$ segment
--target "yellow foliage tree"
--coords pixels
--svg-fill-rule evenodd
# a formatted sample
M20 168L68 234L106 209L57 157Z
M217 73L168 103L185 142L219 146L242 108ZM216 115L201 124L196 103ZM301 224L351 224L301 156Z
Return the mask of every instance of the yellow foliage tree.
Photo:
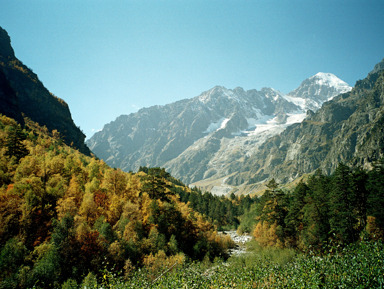
M107 189L108 193L112 193L122 197L126 196L127 179L126 175L122 170L118 169L110 169L105 173L103 183L103 187Z
M137 221L142 219L142 215L140 209L139 204L133 203L130 201L126 201L123 207L122 214L122 218L125 218L131 221Z
M108 221L111 225L112 227L120 219L123 211L124 205L124 200L117 195L116 194L112 194L109 199L109 207L107 211L107 217Z
M185 260L185 256L183 254L179 254L171 256L167 256L163 250L159 250L154 256L152 253L144 258L144 264L149 271L150 272L150 276L152 279L159 278L161 277L161 273L165 273L179 265L183 264Z
M72 176L66 193L65 194L66 197L73 197L74 200L77 207L79 207L83 197L83 192L76 176Z
M130 173L127 176L127 183L125 193L126 191L126 196L129 200L133 202L137 201L138 198L141 190L141 182L139 177Z
M256 226L252 234L257 242L262 246L267 246L272 247L274 246L279 247L283 247L283 245L276 234L278 227L276 223L270 224L266 221L260 221Z
M128 223L125 227L123 234L123 239L127 241L132 241L136 243L139 239L139 237L136 231L135 230L135 222L128 222Z
M77 213L78 209L77 205L76 207L75 197L66 197L58 200L56 209L58 217L59 221L60 220L66 216L68 214L74 217Z
M68 214L74 217L78 212L81 203L83 198L83 193L80 188L80 186L77 181L77 177L73 176L70 181L69 185L63 197L58 200L56 208L56 209L59 221L60 220L67 214Z
M86 237L91 231L91 229L89 225L85 222L84 218L77 216L75 218L76 226L75 231L75 235L77 240L80 241L84 240Z
M86 192L83 197L83 200L79 209L79 215L85 218L86 221L91 225L93 224L97 217L96 212L97 214L97 208L96 204L94 200L94 196L91 192Z

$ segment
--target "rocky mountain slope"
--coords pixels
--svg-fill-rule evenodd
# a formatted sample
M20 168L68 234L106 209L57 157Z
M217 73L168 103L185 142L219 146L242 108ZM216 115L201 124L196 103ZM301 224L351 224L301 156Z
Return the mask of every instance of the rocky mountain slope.
M87 143L93 152L112 166L121 168L127 171L136 170L141 166L156 166L165 167L171 174L189 184L201 181L220 182L214 186L222 193L232 190L232 186L227 186L226 181L242 168L244 163L256 152L258 147L267 139L281 132L287 127L304 119L307 109L317 110L324 101L351 89L347 84L331 74L319 73L303 82L298 89L287 95L271 88L266 88L246 91L242 88L228 89L218 86L211 89L192 99L187 99L163 106L156 106L142 109L136 113L128 115L123 115L105 126L102 131L95 134ZM215 189L212 185L209 189Z
M66 102L50 93L44 86L35 74L19 60L15 56L8 33L0 27L0 113L16 119L21 124L24 122L23 115L38 123L42 126L46 126L50 130L55 130L59 131L63 139L67 144L71 144L82 152L89 155L90 151L84 142L86 137L81 130L73 122L69 108Z
M318 168L327 173L332 173L339 162L370 168L374 161L384 157L384 59L364 80L358 81L352 91L339 95L332 100L323 104L322 108L315 113L311 113L300 123L290 126L286 130L263 143L251 157L245 161L241 169L227 180L228 184L237 187L247 185L249 189L253 185L273 177L279 182L288 182L303 174L312 172Z
M177 157L197 141L206 139L213 136L219 139L232 137L249 128L250 124L264 119L270 115L282 114L298 111L299 107L289 102L277 91L269 89L245 91L239 88L232 90L217 86L197 97L176 102L168 105L145 108L136 113L128 115L123 115L104 127L102 131L97 133L88 141L88 145L99 157L104 159L108 164L127 170L136 170L141 166L162 166Z

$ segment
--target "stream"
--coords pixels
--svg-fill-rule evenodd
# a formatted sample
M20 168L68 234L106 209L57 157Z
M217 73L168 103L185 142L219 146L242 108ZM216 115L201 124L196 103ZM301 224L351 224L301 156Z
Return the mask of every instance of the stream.
M237 231L225 231L221 233L224 235L229 235L234 242L235 242L237 246L234 248L229 250L229 254L232 256L240 255L246 253L246 243L250 241L252 238L252 236L244 234L245 235L239 235L235 232Z

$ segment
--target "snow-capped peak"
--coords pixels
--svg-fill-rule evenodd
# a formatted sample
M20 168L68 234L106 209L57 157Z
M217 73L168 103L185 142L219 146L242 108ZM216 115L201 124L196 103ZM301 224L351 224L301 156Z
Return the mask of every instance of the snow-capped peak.
M198 98L200 102L206 103L210 101L213 98L220 96L228 97L229 98L233 96L233 91L222 86L216 86L211 89L202 93Z
M326 73L320 72L315 75L303 81L301 85L296 89L288 94L285 98L290 101L293 102L301 107L303 111L307 111L309 109L315 111L321 107L322 103L330 100L336 96L340 94L348 92L352 89L347 83L340 79L332 73Z
M331 73L327 73L319 72L313 76L308 79L313 81L317 84L332 87L338 88L340 91L340 93L347 92L351 90L351 87L345 82L340 79L335 75Z
M284 96L284 94L277 90L272 88L263 87L261 90L265 95L266 98L273 99L275 101L277 101L279 98Z

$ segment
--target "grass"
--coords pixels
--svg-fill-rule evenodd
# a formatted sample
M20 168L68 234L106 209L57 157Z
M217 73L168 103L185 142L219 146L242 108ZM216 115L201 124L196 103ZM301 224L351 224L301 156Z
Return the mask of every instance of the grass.
M384 288L384 246L382 242L363 242L351 245L343 249L331 248L320 257L313 254L301 254L292 249L286 249L262 248L254 242L249 243L249 252L240 256L232 257L225 262L218 260L212 263L208 261L185 264L166 273L156 280L149 278L150 274L144 270L137 270L127 281L106 271L102 284L94 284L94 288L241 288L355 288Z

